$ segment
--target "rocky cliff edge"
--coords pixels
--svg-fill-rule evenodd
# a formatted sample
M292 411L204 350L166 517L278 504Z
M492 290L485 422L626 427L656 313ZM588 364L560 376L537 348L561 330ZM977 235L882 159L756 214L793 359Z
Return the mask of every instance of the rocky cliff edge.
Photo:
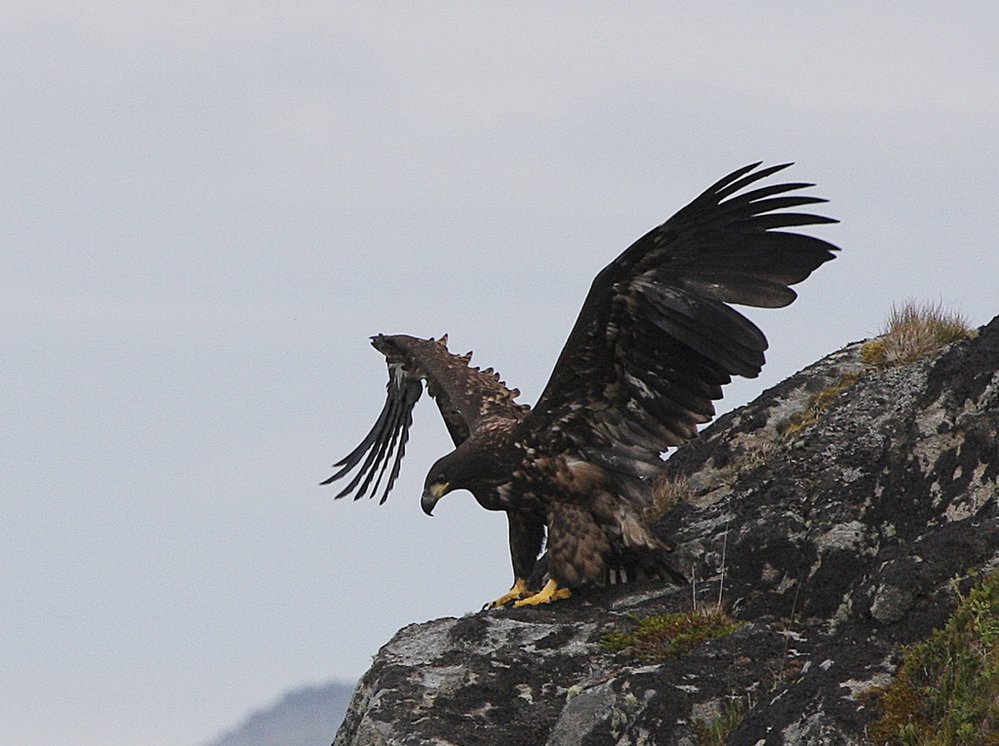
M999 317L970 338L907 365L872 365L861 342L845 347L762 394L756 401L723 417L669 460L671 490L683 498L656 521L656 533L676 545L676 566L693 580L689 588L645 583L592 591L544 608L490 611L407 626L383 647L357 688L335 745L400 744L550 746L600 744L861 744L877 710L877 691L891 680L905 645L925 638L953 612L957 594L971 585L971 576L999 568ZM718 606L741 626L671 658L607 643L654 616Z

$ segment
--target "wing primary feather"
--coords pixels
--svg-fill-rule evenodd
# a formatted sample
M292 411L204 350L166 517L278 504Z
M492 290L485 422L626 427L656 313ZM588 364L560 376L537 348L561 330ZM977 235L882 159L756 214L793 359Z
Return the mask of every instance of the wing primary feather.
M412 423L412 411L422 392L422 386L416 381L414 386L410 386L407 390L406 396L405 417L402 426L398 448L385 490L380 499L378 504L384 504L397 478L400 471L401 462L405 454L406 445L408 440L410 427Z
M338 499L347 495L354 489L372 465L385 440L387 433L391 432L392 423L396 415L401 399L398 385L393 375L387 387L388 393L384 416L379 418L380 424L376 426L365 440L369 442L366 450L368 454L358 472L346 487L333 499ZM354 457L351 463L335 475L329 481L342 476L353 468L361 460L362 453Z
M385 443L387 443L386 436L387 432L389 432L398 410L399 401L397 396L393 396L389 416L386 421L385 425L370 449L363 463L357 473L350 482L340 493L335 496L335 500L343 497L352 492L359 482L364 478L366 473L372 466L379 452ZM354 499L359 499L360 495L355 494Z
M826 203L825 199L803 195L791 195L770 197L753 202L744 201L741 199L728 201L722 204L719 210L719 217L723 216L737 222L740 216L747 218L772 212L777 210L800 206Z
M422 390L421 383L413 381L409 381L402 394L402 406L392 427L391 436L388 446L384 451L384 455L379 458L380 467L377 478L372 486L370 496L374 497L390 462L393 461L393 455L396 451L398 441L401 433L408 429L409 424L412 420L411 411ZM414 385L416 389L416 397L410 400L410 391ZM385 491L380 504L387 498L388 490ZM362 488L362 493L370 479L370 474Z
M759 162L751 166L740 169L708 190L705 194L711 196L714 201L719 201L737 192L752 183L785 169L794 164L790 163L779 164L754 171L752 171L762 163Z
M749 217L734 224L738 226L744 226L753 230L765 231L774 228L780 228L792 226L800 226L838 223L838 220L819 215L806 213L768 213Z
M391 457L392 447L396 439L400 424L403 416L402 397L397 394L396 398L398 404L386 430L376 447L372 451L362 470L366 475L354 495L354 500L359 500L366 494L367 490L373 479L379 471L379 466L383 466Z
M334 468L343 467L332 476L321 483L323 486L339 479L353 468L361 459L377 438L391 409L392 403L391 390L385 403L377 420L369 432L357 447L341 460L334 464Z
M758 202L769 196L814 187L815 183L801 182L785 182L759 187L749 191L743 192L736 201Z
M396 446L401 430L402 419L397 418L397 421L393 424L389 441L383 457L379 458L380 467L378 470L378 475L371 489L371 495L372 497L377 493L382 480L395 452ZM362 494L370 478L370 474L362 488Z
M728 174L710 186L701 194L714 194L724 188L733 181L738 179L747 173L760 166L763 161L758 161L742 167Z
M395 444L399 437L399 430L405 415L405 408L402 401L403 397L398 394L399 404L378 447L377 453L367 475L354 496L354 500L360 500L367 492L373 478L379 475L370 494L374 495L378 490L378 484L381 480L381 476L392 457L392 453L395 449Z

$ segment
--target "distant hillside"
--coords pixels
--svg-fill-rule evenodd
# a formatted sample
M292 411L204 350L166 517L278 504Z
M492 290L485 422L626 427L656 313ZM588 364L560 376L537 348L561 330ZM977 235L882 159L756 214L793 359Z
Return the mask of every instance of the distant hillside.
M354 687L350 684L334 683L321 687L307 687L288 693L274 706L252 713L234 729L204 746L312 746L329 743L331 734L338 729L342 721Z

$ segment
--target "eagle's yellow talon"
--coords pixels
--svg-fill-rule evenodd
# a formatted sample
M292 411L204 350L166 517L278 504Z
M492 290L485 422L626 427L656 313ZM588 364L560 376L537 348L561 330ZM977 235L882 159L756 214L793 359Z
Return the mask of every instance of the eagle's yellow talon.
M501 608L511 601L517 601L529 595L529 589L526 580L518 577L510 590L500 597L493 601L486 604L483 608L486 609Z
M514 608L518 608L530 605L546 604L571 597L571 590L568 588L559 588L557 583L554 579L550 579L542 589L536 594L519 600L514 603Z

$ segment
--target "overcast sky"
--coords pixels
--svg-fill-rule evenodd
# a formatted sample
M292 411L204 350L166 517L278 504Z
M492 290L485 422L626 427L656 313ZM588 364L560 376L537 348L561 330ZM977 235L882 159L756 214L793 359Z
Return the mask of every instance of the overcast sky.
M379 647L403 624L476 610L511 584L504 517L480 510L466 492L448 496L429 519L418 506L424 472L449 444L435 407L421 401L400 480L387 504L335 502L319 481L363 437L383 404L385 368L366 338L377 332L451 336L452 348L495 368L532 403L542 387L594 275L628 245L728 171L752 161L797 161L788 178L813 182L841 224L815 231L844 250L807 282L791 308L752 314L772 341L763 377L731 386L726 410L845 343L876 334L892 303L910 298L948 303L978 326L999 312L999 60L994 49L999 3L868 3L548 3L459 4L120 2L30 1L5 4L0 32L0 253L0 733L17 745L199 744L295 685L360 676Z

